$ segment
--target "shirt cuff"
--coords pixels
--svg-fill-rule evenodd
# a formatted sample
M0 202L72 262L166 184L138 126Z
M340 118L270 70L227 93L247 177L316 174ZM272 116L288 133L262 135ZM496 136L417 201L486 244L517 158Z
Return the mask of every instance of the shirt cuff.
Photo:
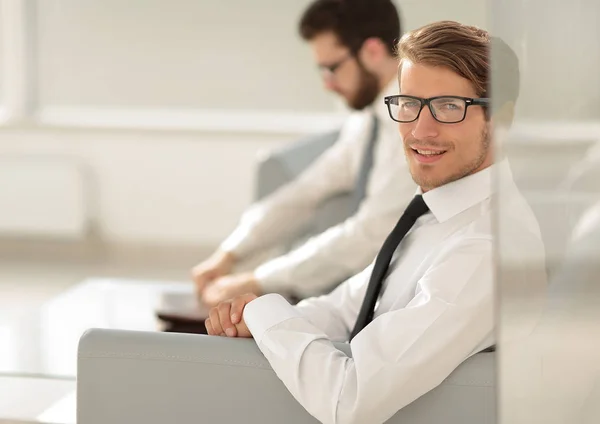
M303 316L279 294L272 293L260 297L252 301L245 306L243 314L243 319L258 345L260 343L265 333L271 328L289 319Z

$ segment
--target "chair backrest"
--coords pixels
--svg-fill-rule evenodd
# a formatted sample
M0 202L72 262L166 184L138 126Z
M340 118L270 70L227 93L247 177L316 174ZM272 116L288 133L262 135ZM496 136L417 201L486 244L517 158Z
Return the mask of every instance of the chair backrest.
M339 135L339 131L309 136L282 148L275 150L259 161L256 182L255 201L263 198L296 178L321 155L335 143ZM329 198L321 204L314 218L304 233L291 243L290 247L306 239L342 222L354 214L356 206L356 199L353 191L338 194Z
M304 424L317 422L293 397L277 376L253 340L184 334L92 329L85 333L80 340L78 353L77 406L77 422L85 424L127 424L134 423L155 424L175 421L179 423L215 422L272 423ZM438 386L398 412L388 420L387 424L429 424L433 423L456 424L474 423L481 424L496 424L496 356L492 353L480 353L469 358ZM352 353L348 344L333 343L338 349L351 357ZM236 408L231 407L230 399L236 399Z
M291 181L299 175L325 151L335 143L339 135L339 131L309 136L300 139L293 143L271 151L267 155L259 157L256 177L255 196L255 200L260 200Z

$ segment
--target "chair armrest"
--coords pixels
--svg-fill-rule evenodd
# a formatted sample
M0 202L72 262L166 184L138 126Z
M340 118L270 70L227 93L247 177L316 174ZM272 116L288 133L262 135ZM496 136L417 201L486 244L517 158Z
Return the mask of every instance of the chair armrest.
M273 371L253 340L171 333L138 332L94 329L85 333L80 340L78 358L77 403L77 422L81 424L180 423L218 422L229 423L317 423L291 395ZM439 386L397 413L388 423L428 424L433 423L458 424L470 423L487 424L495 423L495 353L481 353L470 358ZM349 344L336 344L337 348L350 355Z

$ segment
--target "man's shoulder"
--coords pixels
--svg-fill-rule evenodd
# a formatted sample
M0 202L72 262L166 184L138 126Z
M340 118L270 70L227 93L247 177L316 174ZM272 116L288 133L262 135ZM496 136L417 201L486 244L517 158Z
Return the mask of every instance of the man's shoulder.
M362 135L366 134L367 129L371 124L373 114L367 110L362 111L351 111L344 120L340 133L340 138L343 142L352 143L361 143L364 141Z

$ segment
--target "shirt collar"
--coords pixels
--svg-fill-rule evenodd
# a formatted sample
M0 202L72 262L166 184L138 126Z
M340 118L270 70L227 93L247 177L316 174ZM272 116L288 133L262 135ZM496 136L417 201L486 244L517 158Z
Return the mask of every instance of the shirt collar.
M505 159L476 173L429 191L423 194L421 188L417 189L417 194L422 194L425 202L436 219L440 223L448 220L475 205L482 202L490 197L496 190L497 185L493 178L497 176L512 181L512 175L508 161Z

